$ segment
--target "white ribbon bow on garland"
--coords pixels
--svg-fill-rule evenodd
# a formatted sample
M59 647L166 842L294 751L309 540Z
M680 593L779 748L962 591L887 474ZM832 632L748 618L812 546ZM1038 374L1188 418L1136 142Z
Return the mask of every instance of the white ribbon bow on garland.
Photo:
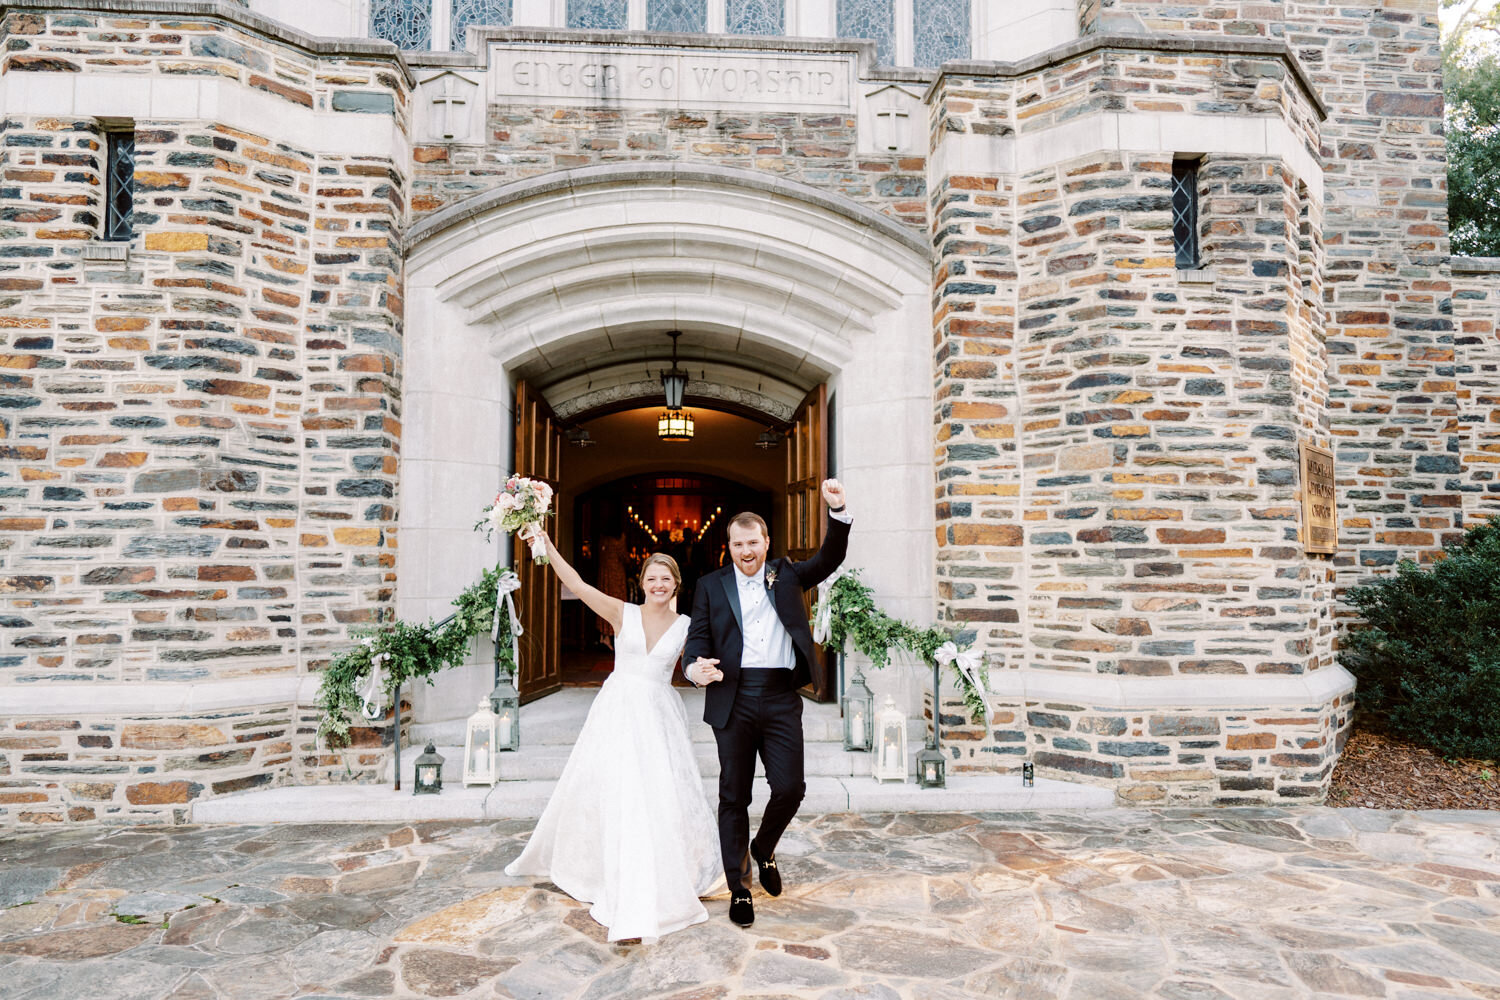
M984 716L985 731L987 735L990 730L988 693L981 670L982 657L971 652L960 650L954 642L950 640L942 644L935 652L935 659L940 666L954 666L965 680L978 694L985 707Z
M507 569L501 573L497 581L496 600L492 621L491 637L493 641L498 641L502 610L509 616L512 659L512 668L519 668L519 652L518 637L524 633L515 609L512 595L520 588L521 582L517 574Z
M371 667L367 683L360 693L361 705L361 713L366 720L375 721L383 716L386 708L387 697L384 664L389 654L373 652L375 637L366 637L361 643L372 651L370 659Z
M847 570L840 568L818 585L818 601L813 626L813 641L819 645L826 644L831 635L832 602L831 597L834 585L842 578L848 574Z

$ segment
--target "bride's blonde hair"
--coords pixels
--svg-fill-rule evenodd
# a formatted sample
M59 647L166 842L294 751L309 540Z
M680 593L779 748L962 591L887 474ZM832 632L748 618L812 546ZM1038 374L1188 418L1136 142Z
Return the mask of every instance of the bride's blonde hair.
M652 565L661 565L667 568L674 581L675 587L673 598L681 590L682 578L679 566L675 559L667 553L657 552L647 557L642 566L639 577L639 582L643 590L646 573Z

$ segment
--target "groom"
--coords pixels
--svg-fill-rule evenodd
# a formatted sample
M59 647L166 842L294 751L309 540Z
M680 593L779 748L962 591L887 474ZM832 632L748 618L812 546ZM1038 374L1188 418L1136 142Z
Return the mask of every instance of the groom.
M731 896L729 919L744 927L753 923L750 864L754 859L763 889L772 896L781 894L781 881L774 854L778 840L795 814L805 792L802 731L802 701L796 689L810 682L814 646L801 595L833 573L844 559L851 524L841 483L830 478L820 487L830 515L822 547L804 563L780 558L767 562L769 539L765 521L754 513L740 513L727 524L730 565L705 576L696 585L693 610L684 652L687 679L706 689L704 720L714 729L720 765L718 822L722 856ZM757 751L764 765L771 792L756 839L750 841L748 816Z

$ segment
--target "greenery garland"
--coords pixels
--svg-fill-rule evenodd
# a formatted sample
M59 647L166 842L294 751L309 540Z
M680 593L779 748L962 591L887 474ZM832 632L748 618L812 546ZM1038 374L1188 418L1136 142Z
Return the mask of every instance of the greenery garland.
M858 570L849 570L835 580L828 593L830 635L828 645L841 651L851 648L867 657L877 670L888 666L893 649L905 649L930 666L934 666L939 648L945 643L953 640L953 636L941 626L918 628L891 617L875 605L873 589L856 579ZM987 712L983 692L954 664L950 668L972 718L983 719ZM982 683L987 686L987 672L982 660L978 672Z
M323 672L316 704L322 714L316 735L330 746L347 745L350 739L350 717L359 718L363 701L358 690L359 682L370 675L374 658L384 653L385 693L387 700L394 701L397 690L410 679L422 678L432 685L434 675L446 667L462 664L475 637L489 632L495 617L497 583L506 568L496 567L485 571L480 580L461 593L452 603L457 611L441 625L429 621L417 624L397 620L375 628L353 630L353 635L362 641L335 657ZM515 671L511 642L511 624L508 614L500 614L496 653L501 669Z

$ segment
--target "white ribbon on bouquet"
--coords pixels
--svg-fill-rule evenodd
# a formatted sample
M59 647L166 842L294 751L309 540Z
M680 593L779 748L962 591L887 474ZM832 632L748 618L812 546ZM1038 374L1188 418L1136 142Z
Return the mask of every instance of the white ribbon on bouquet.
M935 659L940 666L954 666L968 683L978 692L985 707L983 714L985 731L988 735L990 729L988 692L981 671L982 657L971 652L959 649L954 641L949 640L943 643L935 652ZM939 707L934 706L935 714ZM934 692L935 697L939 694Z
M359 692L361 703L361 714L366 720L375 721L384 716L388 698L384 666L389 654L373 652L374 637L367 637L361 642L372 651L370 659L371 669L363 690Z
M818 585L818 601L812 630L814 642L821 645L826 644L831 634L831 619L832 613L831 596L834 585L849 573L843 568L837 570Z
M492 621L491 637L493 641L498 641L502 612L508 616L510 631L513 667L519 668L519 652L518 637L524 633L513 602L513 594L521 587L521 582L517 574L510 569L503 571L497 581L496 600Z

